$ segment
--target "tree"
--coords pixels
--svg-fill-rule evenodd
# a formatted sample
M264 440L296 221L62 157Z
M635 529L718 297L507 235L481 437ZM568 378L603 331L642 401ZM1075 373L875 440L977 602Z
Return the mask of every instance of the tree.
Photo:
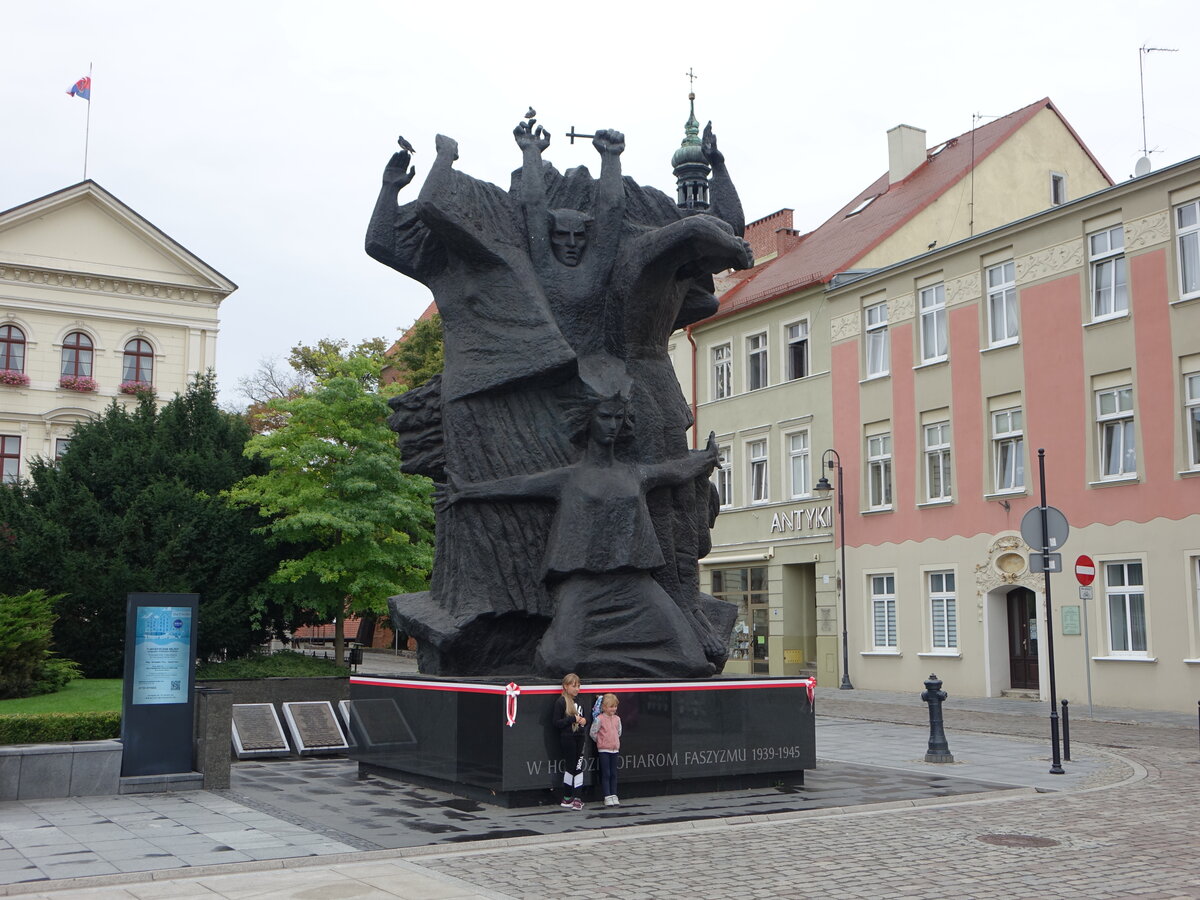
M278 564L278 556L254 530L257 521L252 512L230 509L220 496L225 489L266 466L242 455L251 432L243 419L219 410L212 375L199 378L160 411L148 395L129 411L114 401L99 418L75 426L70 451L57 462L38 460L31 467L31 482L1 493L0 521L6 522L11 539L0 536L0 581L9 592L39 588L63 596L54 633L56 645L64 656L78 661L88 677L116 677L122 675L126 594L144 591L199 593L198 652L204 659L252 653L280 625L267 580Z
M55 620L54 605L57 599L46 595L44 591L30 591L18 596L0 596L0 699L30 696L56 691L79 674L79 668L74 662L56 657L51 650L51 629Z
M402 383L409 389L421 387L433 377L441 373L444 366L444 342L440 315L435 313L431 318L418 320L401 338L390 352L390 367L396 380Z
M280 428L254 437L245 448L248 456L269 462L269 472L249 476L227 493L233 506L256 509L269 522L258 530L287 555L270 580L287 588L293 612L310 611L321 621L335 621L335 659L343 661L345 615L384 612L388 596L422 589L426 585L432 561L431 483L427 479L402 474L394 436L385 423L388 412L385 395L369 388L379 385L381 356L371 352L342 355L338 352L322 357L323 374L309 394L269 404L285 418Z
M312 377L307 373L284 369L277 358L261 359L258 367L253 373L238 380L238 389L248 403L245 414L254 434L279 426L278 415L267 408L270 401L277 399L289 399L300 395L311 387Z
M298 345L292 348L288 361L296 371L318 381L340 375L357 379L365 390L378 390L381 372L387 361L386 355L387 343L383 337L374 337L360 342L351 349L346 339L322 339L314 346Z

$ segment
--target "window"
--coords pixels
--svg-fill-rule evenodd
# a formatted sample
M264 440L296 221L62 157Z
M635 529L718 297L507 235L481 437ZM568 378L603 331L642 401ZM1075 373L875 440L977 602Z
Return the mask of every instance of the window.
M811 494L810 477L810 456L809 431L799 431L788 436L791 489L791 498L807 497Z
M0 326L0 370L8 370L24 373L26 341L24 333L18 327L11 325Z
M809 329L807 320L786 326L787 352L787 379L793 380L805 377L809 374Z
M1136 449L1131 386L1125 386L1112 389L1098 391L1096 395L1100 448L1100 474L1102 478L1122 478L1136 475Z
M871 509L879 509L890 508L892 504L892 472L891 439L890 433L868 436L867 447L868 480L869 488L869 505Z
M1051 204L1055 206L1060 205L1066 202L1066 176L1058 173L1050 173L1050 198Z
M147 384L152 383L153 367L153 352L149 342L142 339L135 339L126 343L124 351L122 373L122 381L135 381Z
M19 480L20 458L20 437L0 435L0 483L14 483Z
M1024 490L1023 419L1023 412L1019 407L993 412L992 419L993 455L995 471L995 492L1001 492Z
M1176 208L1176 224L1178 247L1181 298L1200 296L1200 199Z
M886 303L879 303L868 307L864 310L866 342L866 363L867 377L875 377L889 374L890 368L890 361L888 327L888 312Z
M768 362L767 349L767 337L764 332L747 338L748 365L747 378L747 390L756 390L767 386L767 366Z
M737 616L730 638L730 660L752 660L752 672L769 672L768 647L769 609L768 568L762 567L719 569L712 571L712 596L737 606Z
M952 497L951 480L951 434L949 422L941 422L925 426L924 431L926 487L928 501L948 500Z
M1105 582L1109 623L1110 649L1113 654L1144 654L1147 649L1147 637L1142 562L1113 562L1104 564Z
M878 649L896 648L897 644L896 619L895 574L870 575L874 647Z
M1188 435L1190 455L1190 467L1194 469L1200 468L1200 373L1186 375L1186 401L1185 418Z
M751 501L755 503L766 502L768 498L767 475L767 443L765 439L748 443L748 451Z
M73 332L67 336L62 345L62 354L61 375L70 376L92 376L93 343L87 335L81 332Z
M723 344L712 349L713 379L712 396L714 400L728 397L732 395L732 353L730 344Z
M714 482L717 488L720 506L727 507L733 505L731 455L731 447L721 445L718 449L719 457L719 462L714 474Z
M990 346L997 346L1014 343L1019 339L1017 300L1015 284L1015 268L1012 260L986 269Z
M947 324L944 289L944 284L939 284L920 290L921 348L921 358L924 363L941 361L947 359Z
M54 457L55 461L60 460L68 452L71 439L69 438L57 438L55 442L55 453Z
M1110 229L1090 235L1088 239L1092 279L1092 314L1095 321L1125 314L1128 309L1128 295L1125 258L1123 254L1124 227L1119 225Z
M928 573L928 581L932 634L932 647L936 650L950 650L957 649L957 632L955 574L951 571Z

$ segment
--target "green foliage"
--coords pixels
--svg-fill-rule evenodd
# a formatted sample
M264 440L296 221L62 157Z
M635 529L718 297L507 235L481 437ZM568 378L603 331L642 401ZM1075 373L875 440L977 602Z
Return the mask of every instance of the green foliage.
M390 363L399 381L409 389L420 387L444 369L444 349L442 325L440 315L436 314L429 319L417 321L404 335L396 345L391 355Z
M269 462L268 473L246 477L227 494L235 507L253 508L269 522L259 530L287 554L270 580L287 592L294 614L307 610L320 621L339 619L347 612L382 612L391 594L420 590L425 586L432 560L431 484L427 479L401 474L399 451L385 421L388 411L384 397L367 389L368 384L378 384L381 359L371 354L349 356L336 365L337 373L319 381L305 396L272 402L272 407L283 414L285 424L270 433L257 435L247 444L246 455Z
M254 679L276 677L319 677L323 676L348 677L347 669L333 660L320 658L293 651L284 650L270 655L256 656L222 662L210 662L199 666L196 676L198 680L241 679Z
M289 363L297 371L318 381L322 381L337 377L351 377L356 379L365 391L378 390L381 372L387 361L385 354L388 345L382 336L362 341L351 348L345 339L322 339L313 347L298 345L290 350Z
M51 650L55 598L40 590L33 590L17 596L0 596L0 699L25 697L57 691L79 674L79 667L69 660L54 657Z
M0 715L49 713L54 712L79 712L120 711L122 707L122 679L94 679L78 678L73 680L62 689L53 693L18 699L0 700Z
M54 743L60 742L112 739L120 736L121 713L112 711L94 712L0 715L0 744Z
M55 632L56 646L91 678L122 674L126 594L145 591L197 593L202 596L198 624L199 656L244 655L262 643L278 619L266 580L278 563L277 556L255 532L254 514L229 508L220 496L223 490L266 466L242 455L250 433L245 420L217 408L214 378L202 376L161 410L146 396L130 411L115 402L99 417L75 426L70 451L57 463L38 461L31 468L31 483L0 497L0 521L8 521L14 540L0 540L0 583L23 589L41 588L64 595Z

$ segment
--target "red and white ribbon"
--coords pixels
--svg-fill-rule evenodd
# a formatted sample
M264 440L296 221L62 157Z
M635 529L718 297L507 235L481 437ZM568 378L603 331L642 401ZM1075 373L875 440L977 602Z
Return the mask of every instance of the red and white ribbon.
M810 706L814 703L814 699L816 683L816 676L811 676L807 681L806 687L807 695Z
M507 726L512 727L515 723L517 712L517 699L521 691L520 685L510 681L505 687L506 713L506 722Z

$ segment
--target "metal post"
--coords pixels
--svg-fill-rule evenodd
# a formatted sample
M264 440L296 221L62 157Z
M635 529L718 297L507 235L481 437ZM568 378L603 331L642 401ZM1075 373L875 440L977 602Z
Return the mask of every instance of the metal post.
M1070 750L1069 723L1069 715L1068 700L1064 698L1061 702L1062 712L1061 716L1062 722L1062 734L1063 756L1064 761L1071 761Z
M843 656L842 677L839 689L844 690L854 690L848 674L848 648L846 582L846 556L843 471L838 454L834 450L834 455L837 461L836 465L837 477L837 509L839 521L839 539L841 563L839 577L839 582L842 613L842 652Z
M954 763L954 758L949 749L943 726L942 703L949 695L941 689L943 682L933 673L924 683L926 688L920 699L928 704L930 723L930 736L924 761L934 763Z
M1061 764L1059 742L1059 725L1057 706L1053 640L1053 626L1051 596L1051 584L1049 558L1050 553L1045 478L1045 450L1039 447L1038 452L1041 506L1042 555L1043 559L1045 604L1046 634L1050 696L1050 719L1052 750L1052 764L1049 774L1065 774Z

